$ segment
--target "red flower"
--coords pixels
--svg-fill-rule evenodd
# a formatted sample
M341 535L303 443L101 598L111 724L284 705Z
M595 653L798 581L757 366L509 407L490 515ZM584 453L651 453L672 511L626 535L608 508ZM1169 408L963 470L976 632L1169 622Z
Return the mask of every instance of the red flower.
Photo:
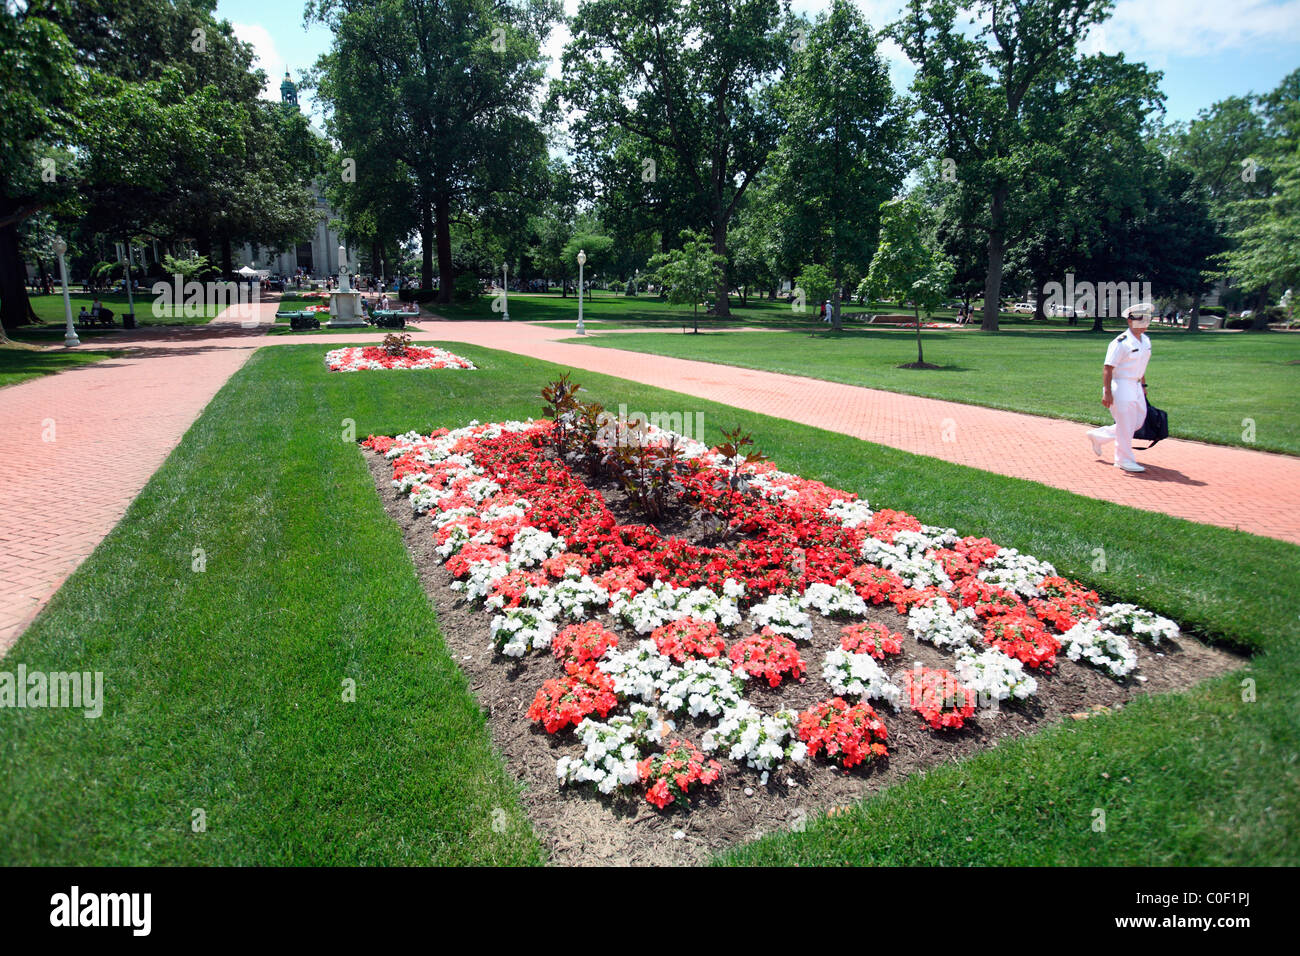
M882 661L886 655L902 653L903 636L898 633L893 633L881 622L865 622L848 625L841 629L841 648L849 653L864 653Z
M991 617L987 622L984 633L985 642L1033 668L1053 665L1057 654L1061 647L1060 641L1047 632L1040 622L1026 612L1009 612Z
M569 625L558 632L552 640L552 651L556 659L564 663L582 664L598 660L610 649L618 645L618 636L597 621L590 621L580 624Z
M807 743L810 756L824 752L826 757L847 769L887 754L887 729L874 710L866 701L850 706L839 696L817 704L799 716L798 736Z
M974 713L975 695L946 670L921 668L905 671L903 679L904 689L908 694L910 706L918 713L935 729L959 729Z
M744 672L750 676L765 679L771 687L778 687L786 676L796 679L801 678L806 669L794 642L787 637L764 627L762 631L735 643L731 648L728 656L733 663L735 672Z
M537 694L527 713L528 719L542 723L548 733L553 733L569 725L577 725L593 712L604 718L619 702L614 693L612 680L590 663L582 665L570 662L566 666L567 676L557 679L547 680Z
M680 664L691 658L717 658L727 651L726 641L719 635L717 626L713 623L690 617L686 617L661 626L652 631L650 636L660 653Z
M647 792L647 801L662 810L674 802L686 803L689 792L695 785L710 785L719 778L721 768L716 760L708 760L691 742L681 739L673 739L667 743L662 753L654 754L638 762L638 774L642 783L650 783Z

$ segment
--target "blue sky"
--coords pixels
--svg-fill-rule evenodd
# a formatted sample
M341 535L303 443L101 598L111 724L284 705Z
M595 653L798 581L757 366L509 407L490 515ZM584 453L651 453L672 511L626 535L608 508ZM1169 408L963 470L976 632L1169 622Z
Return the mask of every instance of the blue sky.
M1112 18L1088 36L1085 51L1124 52L1129 59L1139 60L1164 73L1163 85L1169 119L1189 119L1202 109L1229 95L1270 91L1288 73L1300 66L1300 0L1117 0ZM296 77L329 47L330 33L319 26L304 30L301 3L296 0L219 0L216 13L234 24L238 36L256 46L260 65L270 74L268 96L278 99L279 82L286 68ZM902 6L901 0L856 0L872 25L881 26L896 17ZM896 85L902 90L912 73L900 51L886 48ZM829 0L792 0L796 11L815 12L829 6ZM547 49L556 58L568 34L561 27ZM578 0L564 0L566 12L573 13Z

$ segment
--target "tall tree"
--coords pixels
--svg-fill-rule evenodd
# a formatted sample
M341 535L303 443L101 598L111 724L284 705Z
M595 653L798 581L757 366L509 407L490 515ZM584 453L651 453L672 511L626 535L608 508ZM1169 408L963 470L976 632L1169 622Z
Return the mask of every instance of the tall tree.
M1025 174L1032 172L1035 147L1042 141L1034 136L1025 107L1033 91L1054 86L1062 77L1086 31L1108 15L1111 0L978 0L967 8L952 0L910 0L906 13L889 30L917 68L911 90L935 133L930 144L936 154L954 160L959 176L986 194L987 262L982 330L997 331L1004 256L1020 220L1019 202ZM956 22L970 10L979 30L970 36Z
M772 88L787 66L792 36L786 26L788 0L586 0L571 22L572 38L563 55L563 74L556 87L557 96L580 114L574 126L574 147L579 153L600 150L617 129L635 135L649 153L638 158L646 170L685 178L694 204L704 212L715 253L726 258L728 227L750 185L767 163L780 129ZM727 315L729 283L724 262L716 292L717 315Z
M779 183L778 190L807 250L819 247L834 283L831 293L833 329L841 329L841 294L849 267L868 263L874 250L880 205L895 193L905 172L903 146L906 134L906 115L892 88L887 66L878 52L875 32L849 0L838 0L809 27L804 41L797 44L790 73L779 89L779 103L786 126L773 162Z
M451 301L455 270L452 251L452 220L483 216L505 193L528 188L523 172L536 169L544 160L544 139L535 117L535 99L543 74L541 47L559 10L554 0L310 0L306 19L327 25L334 33L332 47L317 64L319 95L343 158L354 159L357 180L374 173L394 183L408 180L422 246L421 285L431 287L435 251L440 279L439 302ZM401 162L396 172L390 158Z

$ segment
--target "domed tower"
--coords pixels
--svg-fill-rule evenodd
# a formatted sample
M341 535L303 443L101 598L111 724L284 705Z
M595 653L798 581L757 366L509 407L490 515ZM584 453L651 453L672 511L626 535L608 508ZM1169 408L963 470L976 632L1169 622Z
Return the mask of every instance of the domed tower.
M287 108L291 107L297 109L299 104L296 85L293 82L288 71L286 72L280 88L282 101L282 105Z

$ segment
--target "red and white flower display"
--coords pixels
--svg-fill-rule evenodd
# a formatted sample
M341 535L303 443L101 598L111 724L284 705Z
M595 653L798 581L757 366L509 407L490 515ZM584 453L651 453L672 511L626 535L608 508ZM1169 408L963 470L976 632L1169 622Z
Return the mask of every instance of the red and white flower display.
M491 641L504 659L545 652L564 672L538 689L527 717L573 744L555 768L560 784L590 784L606 795L638 784L657 808L687 803L690 793L744 767L764 772L816 756L850 769L886 754L887 729L870 702L912 706L933 729L957 728L976 717L976 696L989 702L1025 699L1039 687L1027 670L1050 674L1060 652L1123 680L1137 664L1125 633L1153 642L1177 636L1177 625L1132 605L1103 606L1094 591L1062 577L1046 562L895 510L873 510L857 496L779 470L772 464L648 427L650 441L675 443L678 466L670 491L673 506L694 511L728 532L713 545L665 535L648 524L623 523L554 446L574 421L504 421L365 440L365 445L391 462L393 485L427 521L432 542L458 593L490 614ZM863 617L889 607L905 617L908 632L952 658L951 669L910 668L891 679L880 662L902 651L904 636ZM835 696L801 713L789 708L766 714L745 695L784 693L791 682L821 679ZM394 364L381 349L341 349L329 354L331 368L474 367L436 348L427 365ZM799 651L825 618L843 620L840 642L810 675ZM727 768L678 735L673 718L693 721L704 750L733 763Z
M380 346L340 347L325 354L325 364L330 371L351 372L366 370L476 369L472 362L451 352L437 347L407 346L402 354L391 354Z

